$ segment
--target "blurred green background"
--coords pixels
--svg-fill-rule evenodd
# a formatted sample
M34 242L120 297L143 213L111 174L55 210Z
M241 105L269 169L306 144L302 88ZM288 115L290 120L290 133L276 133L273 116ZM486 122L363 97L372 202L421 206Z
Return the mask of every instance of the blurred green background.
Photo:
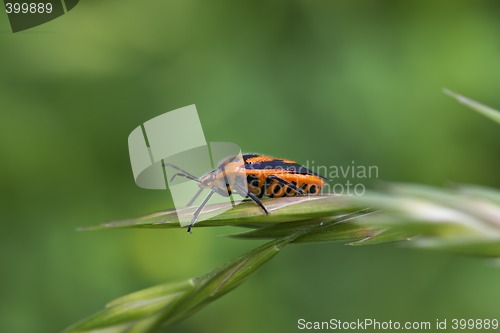
M490 105L500 108L500 4L496 1L194 1L83 0L70 13L36 28L12 35L5 13L0 14L0 222L0 332L55 332L100 309L108 300L158 283L199 275L254 247L259 243L216 237L238 229L200 229L190 236L184 231L132 230L79 233L74 228L110 220L128 218L170 207L169 193L142 189L135 186L129 162L127 138L132 129L148 119L178 107L196 103L208 141L234 141L246 151L286 157L304 163L309 160L318 165L377 165L380 180L424 183L440 186L458 182L500 187L500 131L498 125L460 105L440 92L444 86ZM351 248L341 244L291 245L242 286L170 331L178 332L295 332L298 318L313 320L372 318L379 320L434 320L448 318L500 318L500 269L482 260L402 248L397 245Z

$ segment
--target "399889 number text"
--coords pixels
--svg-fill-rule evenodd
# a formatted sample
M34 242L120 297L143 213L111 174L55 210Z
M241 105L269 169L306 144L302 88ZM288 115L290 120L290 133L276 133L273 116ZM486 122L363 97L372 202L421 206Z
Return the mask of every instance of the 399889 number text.
M52 13L53 9L52 3L5 3L6 13L9 14L13 13L16 14L22 13L23 14L42 14L46 13L48 14Z
M452 319L452 329L455 330L497 330L499 327L499 319Z

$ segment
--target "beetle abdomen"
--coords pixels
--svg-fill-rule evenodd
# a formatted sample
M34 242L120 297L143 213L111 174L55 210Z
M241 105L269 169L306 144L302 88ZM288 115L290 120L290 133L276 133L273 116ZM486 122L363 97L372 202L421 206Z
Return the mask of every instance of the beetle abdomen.
M248 174L247 177L248 190L260 198L264 196L272 198L289 196L304 195L308 194L313 195L319 194L324 184L322 179L318 177L310 175L290 174L278 174L279 178L299 189L303 191L303 193L298 193L296 189L273 178L265 174Z

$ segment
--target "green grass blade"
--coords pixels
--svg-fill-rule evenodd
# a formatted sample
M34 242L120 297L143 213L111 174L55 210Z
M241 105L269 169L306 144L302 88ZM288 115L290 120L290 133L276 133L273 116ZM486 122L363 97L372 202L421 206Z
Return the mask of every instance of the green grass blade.
M379 214L362 217L356 220L356 224L377 227L384 232L354 243L352 245L367 245L398 239L410 239L409 245L422 246L463 254L491 256L497 256L499 252L496 247L496 243L500 241L500 206L497 202L498 191L492 189L462 186L457 189L437 189L430 186L402 184L393 184L383 192L372 192L361 198L355 199L382 210Z
M352 220L359 217L368 215L373 212L369 210L362 210L360 211L346 214L335 217L318 218L304 221L299 221L284 223L276 225L272 225L249 231L232 235L230 237L242 239L272 239L300 233L303 235L296 238L293 242L301 243L308 242L346 241L352 241L372 236L377 231L368 226L364 226L356 224Z
M119 298L112 301L105 306L108 307L113 307L118 305L127 304L131 304L140 301L155 299L162 297L167 297L178 294L186 292L193 289L196 283L194 279L189 279L178 282L171 282L162 284L139 291Z
M464 196L468 198L473 198L485 201L497 206L500 206L500 191L485 187L472 185L465 186L458 186L457 192Z
M462 255L495 258L500 258L500 240L496 239L492 240L475 240L463 239L465 240L456 239L447 241L422 238L410 244L416 247L424 249L434 250Z
M300 197L269 200L265 204L271 208L271 215L264 216L253 203L245 203L208 221L200 222L206 226L219 225L252 226L253 230L229 236L240 239L274 239L268 243L202 276L180 282L164 284L127 295L109 303L104 310L68 328L65 332L73 332L142 333L155 331L160 327L170 325L186 318L240 285L254 272L273 257L288 243L302 243L344 241L356 246L371 245L398 241L419 248L485 257L500 257L500 191L483 187L463 186L447 189L440 189L424 185L392 184L385 191L371 192L362 197L319 196L312 199ZM97 227L102 229L119 227L165 227L180 227L174 218L175 212L169 211L155 214L142 218L111 225ZM360 207L374 207L374 209L360 209Z
M180 293L152 299L138 300L130 303L120 304L106 308L102 311L83 320L73 325L65 330L64 333L77 332L88 332L103 329L113 329L114 332L125 332L132 327L131 326L140 321L148 318L163 309L169 304L176 301L179 298L184 294Z
M244 202L229 210L224 211L225 207L215 204L206 206L206 211L213 213L220 209L221 213L213 218L196 223L195 228L211 226L233 226L260 227L272 224L285 222L305 220L317 217L334 216L358 210L347 197L335 195L319 195L321 196L290 197L270 199L262 199L263 203L271 213L265 216L260 208L254 202L250 201ZM191 218L197 207L176 210L169 210L155 213L134 219L119 221L108 222L97 226L87 227L83 227L79 229L83 231L90 230L97 230L121 228L180 228L177 215L184 218Z
M474 110L495 121L500 124L500 112L490 107L473 100L464 96L454 92L448 89L444 88L443 91L446 94L456 99L460 103L465 105Z
M127 295L109 303L107 307L100 312L81 321L65 330L64 333L88 332L105 329L115 333L151 332L162 326L169 325L184 319L243 283L250 275L280 251L283 246L295 238L287 237L279 240L272 241L224 265L205 275L192 279L180 282L164 284Z

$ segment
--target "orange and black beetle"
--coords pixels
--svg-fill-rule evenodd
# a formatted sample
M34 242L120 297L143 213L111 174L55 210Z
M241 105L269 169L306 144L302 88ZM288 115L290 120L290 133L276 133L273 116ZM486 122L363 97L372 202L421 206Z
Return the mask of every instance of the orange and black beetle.
M255 154L246 154L228 157L220 162L216 169L199 178L172 164L167 164L180 172L173 175L171 181L177 176L185 177L198 183L200 188L188 205L189 207L204 189L210 189L210 192L195 212L192 220L188 228L188 233L196 221L201 211L213 194L217 193L227 197L232 193L236 193L244 197L249 197L260 206L265 213L270 214L266 208L259 199L265 196L272 198L301 195L315 195L320 193L322 188L325 184L325 178L290 160L276 158Z

